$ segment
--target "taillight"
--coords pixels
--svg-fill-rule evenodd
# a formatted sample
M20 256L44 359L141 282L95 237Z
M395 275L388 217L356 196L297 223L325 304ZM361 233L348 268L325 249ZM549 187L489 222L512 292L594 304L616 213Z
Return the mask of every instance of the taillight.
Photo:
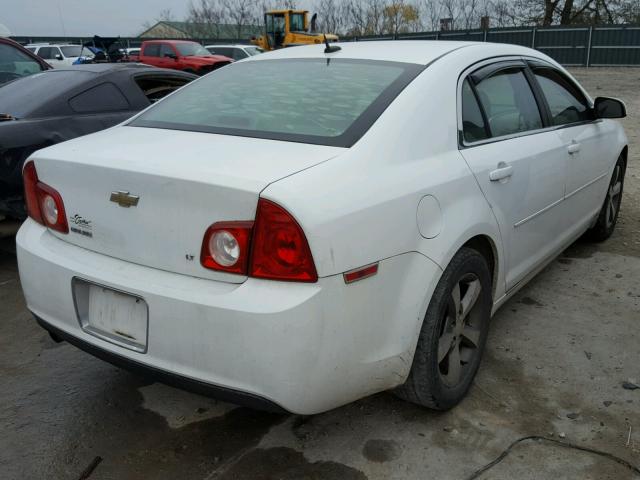
M289 213L277 204L268 200L260 199L258 205L252 241L252 248L249 275L253 277L289 281L316 282L318 278L311 252L304 233L301 227Z
M208 268L233 273L247 274L247 270L251 234L253 222L247 221L236 221L234 222L221 222L214 224L208 228L204 238L201 253L201 261L202 265Z
M316 282L318 278L311 252L302 228L288 212L270 200L259 199L255 222L236 221L232 222L220 222L212 225L205 234L201 252L201 264L207 268L260 278L285 281Z
M37 192L37 188L38 180L34 162L30 161L24 166L23 173L23 178L26 204L29 217L30 217L37 222L44 225L44 222L41 215L40 210Z
M62 198L56 190L49 186L38 180L37 172L33 161L29 161L25 166L23 170L23 176L24 186L28 215L37 222L54 230L67 234L69 230Z

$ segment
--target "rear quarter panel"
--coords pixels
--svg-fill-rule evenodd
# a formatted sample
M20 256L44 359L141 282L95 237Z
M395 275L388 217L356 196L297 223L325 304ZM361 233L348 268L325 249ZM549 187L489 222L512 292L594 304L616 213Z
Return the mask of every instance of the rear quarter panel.
M320 277L334 275L374 262L408 252L420 252L444 269L460 247L474 235L486 235L493 241L498 258L502 256L500 236L496 221L474 178L460 154L457 146L456 97L457 75L480 55L477 51L470 54L445 56L424 71L399 95L358 143L341 155L327 162L270 185L261 195L283 205L298 219L307 235ZM439 219L436 211L431 221L439 224L435 238L424 238L420 233L416 216L419 202L427 194L436 198L440 208ZM497 281L497 294L501 294L503 282Z

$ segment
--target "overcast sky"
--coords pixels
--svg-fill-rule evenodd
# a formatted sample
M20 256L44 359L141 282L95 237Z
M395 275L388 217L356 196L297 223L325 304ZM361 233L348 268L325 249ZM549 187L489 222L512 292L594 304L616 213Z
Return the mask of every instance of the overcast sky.
M28 35L39 36L91 36L95 34L103 36L135 36L143 30L142 24L148 21L152 22L162 9L170 8L177 20L183 20L187 11L188 0L0 0L0 24L7 26L12 35L24 36ZM300 4L307 4L303 0Z

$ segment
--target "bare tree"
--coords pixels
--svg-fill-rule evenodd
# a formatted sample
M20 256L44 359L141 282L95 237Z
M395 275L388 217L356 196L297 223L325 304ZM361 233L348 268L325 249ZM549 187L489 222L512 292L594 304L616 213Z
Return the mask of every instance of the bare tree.
M419 11L421 15L421 21L425 29L432 31L438 30L440 25L440 19L443 18L443 6L441 0L420 0L419 7Z
M320 29L326 33L342 33L345 31L348 24L345 19L344 13L344 4L338 0L318 0L315 4L314 9L318 14L318 22L320 26Z
M167 8L160 11L158 15L155 18L153 22L147 21L142 24L143 30L148 30L156 24L163 21L168 22L175 21L175 17L171 9Z
M366 35L368 23L367 6L364 0L346 0L343 5L343 10L346 18L345 19L348 25L345 32L350 35L357 35L355 36Z
M386 5L386 0L366 0L367 10L367 25L366 34L382 34L384 27L384 9Z
M258 23L257 17L258 17L255 7L256 5L255 0L221 0L225 14L231 23L235 25L237 33L237 38L241 38L244 27Z
M419 20L419 16L417 8L413 5L405 2L405 0L392 0L389 4L385 6L383 10L384 26L385 33L396 35L410 30L410 26Z
M226 19L224 9L218 1L214 0L191 0L188 7L188 13L185 21L188 25L189 34L194 37L205 37L220 38L220 25L224 23Z

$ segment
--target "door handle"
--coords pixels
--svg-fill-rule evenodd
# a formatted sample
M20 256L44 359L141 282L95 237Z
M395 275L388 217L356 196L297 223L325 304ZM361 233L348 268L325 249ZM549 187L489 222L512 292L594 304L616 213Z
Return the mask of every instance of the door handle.
M494 170L489 173L489 177L491 181L499 181L511 177L513 173L513 167L503 162L500 162L497 169Z
M581 147L582 146L578 143L571 143L567 148L567 150L569 154L573 154L579 152Z

